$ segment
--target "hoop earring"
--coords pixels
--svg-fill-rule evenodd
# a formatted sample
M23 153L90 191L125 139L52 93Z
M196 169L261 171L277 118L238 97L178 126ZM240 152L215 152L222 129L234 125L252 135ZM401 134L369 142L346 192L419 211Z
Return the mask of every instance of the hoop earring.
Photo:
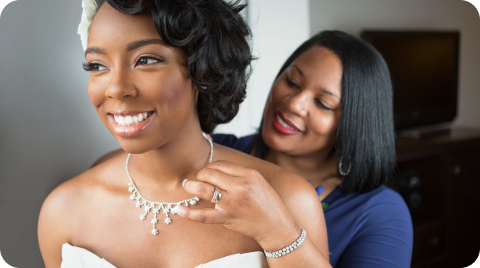
M341 157L338 163L338 170L340 175L344 177L348 175L351 169L351 164L350 162L348 168L345 172L342 168L343 166L342 159L343 161L343 157Z

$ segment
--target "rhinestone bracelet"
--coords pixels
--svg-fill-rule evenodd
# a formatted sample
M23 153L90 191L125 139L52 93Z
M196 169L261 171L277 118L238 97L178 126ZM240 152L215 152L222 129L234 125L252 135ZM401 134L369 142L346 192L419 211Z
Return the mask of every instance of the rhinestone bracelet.
M301 229L301 233L298 239L290 245L280 250L273 252L268 252L264 250L266 257L271 258L277 258L287 254L291 252L301 245L304 241L306 237L306 232L302 227Z

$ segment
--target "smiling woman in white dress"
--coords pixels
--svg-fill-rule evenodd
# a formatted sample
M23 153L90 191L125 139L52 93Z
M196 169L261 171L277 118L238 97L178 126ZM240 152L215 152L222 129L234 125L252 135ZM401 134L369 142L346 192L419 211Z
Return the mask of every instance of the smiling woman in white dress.
M86 15L91 24L83 27L89 32L84 67L89 73L88 94L103 123L124 149L109 155L98 165L59 186L48 196L41 210L38 229L40 248L46 267L268 267L329 267L326 231L323 213L315 191L306 181L272 164L210 142L201 132L211 133L216 125L232 120L244 98L251 55L247 40L250 32L239 13L243 7L218 0L123 1L108 0L94 2L94 15Z

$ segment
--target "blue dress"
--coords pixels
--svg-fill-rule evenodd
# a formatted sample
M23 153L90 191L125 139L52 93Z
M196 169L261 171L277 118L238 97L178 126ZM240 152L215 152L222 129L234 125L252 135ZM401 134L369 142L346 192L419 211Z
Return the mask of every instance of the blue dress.
M338 188L328 195L322 202L327 228L330 257L330 262L333 267L351 268L374 267L384 268L391 267L410 267L413 247L413 228L410 213L402 197L396 192L383 185L376 189L364 194L353 193L347 194ZM250 154L255 140L255 135L238 138L232 135L215 134L211 136L215 142L234 149Z

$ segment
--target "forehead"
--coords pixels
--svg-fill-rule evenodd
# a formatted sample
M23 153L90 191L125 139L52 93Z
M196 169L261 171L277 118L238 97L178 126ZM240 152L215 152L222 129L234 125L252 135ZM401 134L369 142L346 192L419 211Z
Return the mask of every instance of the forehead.
M326 71L339 74L337 73L343 74L343 68L342 63L338 56L333 53L330 49L324 47L318 46L314 46L304 52L293 61L291 65L296 65L300 67L305 67L301 70L306 74L315 76Z
M300 72L308 83L314 84L315 87L326 89L339 96L341 95L341 85L343 73L343 66L340 58L333 53L330 49L320 46L316 46L309 49L296 58L289 67L290 72Z
M123 44L138 40L160 38L150 15L130 15L124 14L110 6L106 1L100 8L96 14L92 22L89 33L88 46L104 46L104 43L117 44Z

